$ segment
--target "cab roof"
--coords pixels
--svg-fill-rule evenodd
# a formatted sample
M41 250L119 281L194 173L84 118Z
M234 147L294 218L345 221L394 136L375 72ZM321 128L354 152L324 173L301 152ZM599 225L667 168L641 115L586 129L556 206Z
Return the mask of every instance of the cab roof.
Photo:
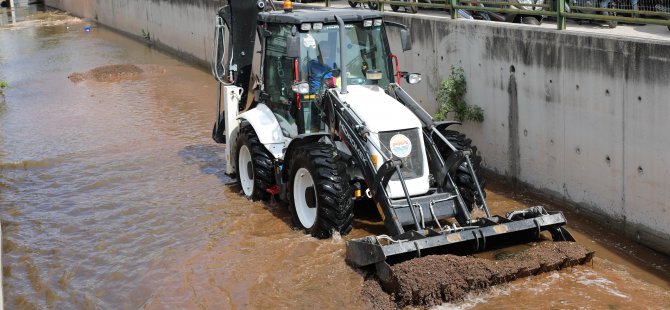
M382 18L383 16L380 12L371 10L348 8L316 8L312 9L294 9L293 12L275 11L259 13L258 22L288 24L297 24L318 22L327 23L336 23L335 15L339 16L345 23L362 21L368 19Z

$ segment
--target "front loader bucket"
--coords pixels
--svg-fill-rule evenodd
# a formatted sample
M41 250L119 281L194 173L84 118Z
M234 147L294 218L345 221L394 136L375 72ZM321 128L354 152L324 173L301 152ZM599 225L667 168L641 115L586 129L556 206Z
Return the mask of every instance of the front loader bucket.
M481 219L471 226L454 228L445 228L441 230L426 229L421 232L411 231L392 238L388 236L369 236L347 241L346 260L355 267L363 267L391 260L398 261L405 257L419 257L424 253L447 253L466 249L470 252L477 252L485 250L492 242L505 241L525 232L538 238L542 231L550 231L554 241L574 241L574 239L564 227L566 220L562 212L548 212L540 207L536 207L514 212L505 217L495 216L487 219Z

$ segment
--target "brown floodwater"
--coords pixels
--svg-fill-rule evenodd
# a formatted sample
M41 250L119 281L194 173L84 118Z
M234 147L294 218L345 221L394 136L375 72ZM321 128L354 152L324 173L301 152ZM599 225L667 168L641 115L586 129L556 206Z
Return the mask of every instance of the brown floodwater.
M211 140L216 84L208 72L94 24L90 33L83 31L87 22L58 13L44 13L27 6L14 24L4 14L0 21L0 79L11 85L0 97L0 215L3 231L3 265L5 306L12 309L51 308L153 309L176 308L238 309L243 308L363 308L359 293L365 275L344 263L345 239L384 231L370 215L356 221L352 236L319 241L293 229L285 206L277 202L253 203L239 196L237 188L225 185L233 181L225 175L224 148ZM670 308L670 259L622 239L614 227L605 227L580 219L578 213L569 213L570 227L580 243L598 252L593 264L519 280L482 293L468 295L464 301L439 307L464 309L473 308ZM553 209L562 207L494 179L489 186L489 202L498 212L541 204ZM132 72L132 78L86 79L73 83L68 76L119 63L131 68L155 68L148 74Z

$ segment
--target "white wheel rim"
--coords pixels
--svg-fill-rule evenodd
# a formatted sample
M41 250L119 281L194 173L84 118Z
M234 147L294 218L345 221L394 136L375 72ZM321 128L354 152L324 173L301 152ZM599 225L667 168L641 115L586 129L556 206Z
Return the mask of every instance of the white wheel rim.
M316 199L316 191L314 186L314 182L311 175L308 170L304 168L300 168L295 174L293 188L293 196L294 206L299 220L303 227L308 229L312 227L316 219L318 204L318 199ZM313 191L314 199L313 206L310 208L306 194L308 190Z
M238 167L239 173L239 178L241 186L243 191L246 196L251 197L254 187L253 169L253 165L250 152L246 145L242 145L239 151Z

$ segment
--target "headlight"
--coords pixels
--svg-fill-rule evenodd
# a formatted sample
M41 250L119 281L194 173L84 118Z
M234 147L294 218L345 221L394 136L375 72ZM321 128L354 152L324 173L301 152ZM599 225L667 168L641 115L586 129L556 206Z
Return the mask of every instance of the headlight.
M364 20L363 25L365 27L371 27L373 23L373 20Z
M416 73L412 73L406 76L406 81L410 84L418 84L420 81L421 83L422 78L421 74Z

